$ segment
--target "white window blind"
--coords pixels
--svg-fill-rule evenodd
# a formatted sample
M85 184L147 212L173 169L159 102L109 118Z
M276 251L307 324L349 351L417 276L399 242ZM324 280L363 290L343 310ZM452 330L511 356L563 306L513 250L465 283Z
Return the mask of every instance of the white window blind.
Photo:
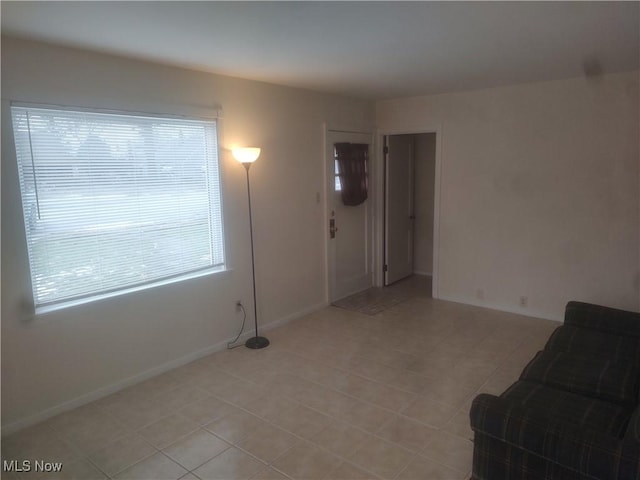
M339 168L339 164L337 159L337 155L334 149L334 177L335 181L334 190L337 192L342 190L341 185L340 175Z
M216 122L147 116L12 106L12 115L32 282L36 308L74 299L87 298L224 266L223 231Z

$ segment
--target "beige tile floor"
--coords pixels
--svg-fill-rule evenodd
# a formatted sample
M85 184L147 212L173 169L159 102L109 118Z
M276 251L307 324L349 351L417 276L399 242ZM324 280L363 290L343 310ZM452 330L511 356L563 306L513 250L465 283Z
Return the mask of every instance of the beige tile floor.
M473 446L468 414L472 398L479 392L499 393L515 380L532 355L542 347L557 323L431 299L418 280L405 283L412 294L409 299L374 316L330 307L267 333L272 346L256 352L242 347L217 353L2 439L2 460L42 460L64 463L61 474L3 474L1 478L150 479L337 479L400 479L469 479Z

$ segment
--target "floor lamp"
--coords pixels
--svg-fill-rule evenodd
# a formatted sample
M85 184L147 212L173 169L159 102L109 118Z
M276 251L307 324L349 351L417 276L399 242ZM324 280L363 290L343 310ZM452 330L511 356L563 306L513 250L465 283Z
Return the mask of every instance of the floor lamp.
M260 154L260 148L252 148L239 148L232 151L234 158L244 166L246 170L247 187L249 211L251 248L252 270L253 287L254 309L255 336L248 339L245 344L246 347L252 349L260 349L268 346L270 342L267 338L258 335L257 305L256 294L255 261L253 233L252 218L252 210L250 188L249 173L250 165L256 161Z

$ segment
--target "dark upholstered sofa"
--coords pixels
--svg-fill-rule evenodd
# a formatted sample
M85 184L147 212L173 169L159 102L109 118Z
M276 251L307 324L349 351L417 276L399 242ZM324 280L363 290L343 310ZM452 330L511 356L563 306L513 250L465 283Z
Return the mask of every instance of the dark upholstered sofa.
M639 394L640 372L640 314L579 302L569 302L566 307L564 324L555 330L542 351L538 352L521 374L520 379L499 396L480 394L474 399L470 412L471 426L474 432L474 446L472 479L483 480L533 479L561 479L640 480L640 408Z

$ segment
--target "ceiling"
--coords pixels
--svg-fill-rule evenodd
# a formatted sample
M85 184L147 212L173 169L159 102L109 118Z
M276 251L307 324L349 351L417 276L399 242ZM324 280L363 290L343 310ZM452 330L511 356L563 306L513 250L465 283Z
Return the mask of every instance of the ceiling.
M640 2L227 2L7 2L1 3L2 33L194 69L273 83L372 99L390 98L484 88L509 84L556 79L638 69L640 57Z

